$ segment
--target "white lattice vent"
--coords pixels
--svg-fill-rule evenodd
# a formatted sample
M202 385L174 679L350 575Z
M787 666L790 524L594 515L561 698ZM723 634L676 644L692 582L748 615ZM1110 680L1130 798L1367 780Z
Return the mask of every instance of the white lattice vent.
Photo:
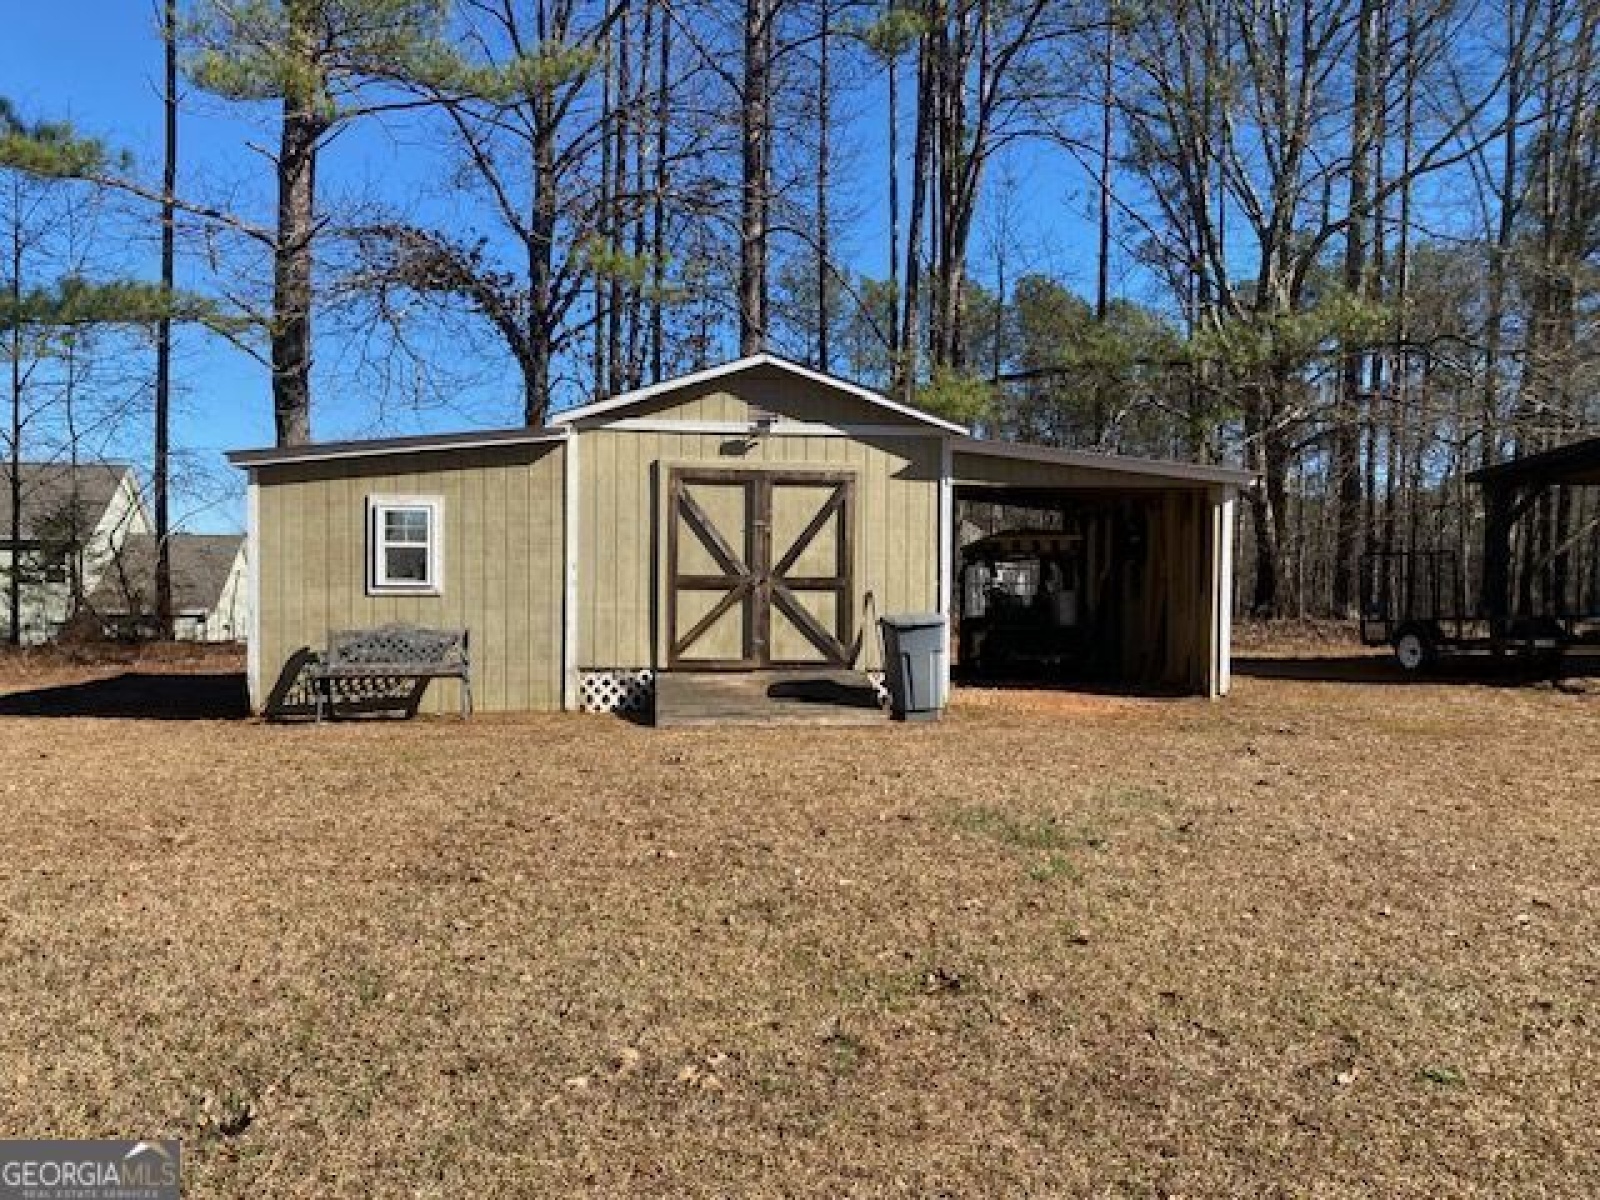
M580 700L581 710L588 713L641 713L649 711L654 702L655 672L650 669L585 670L580 676Z

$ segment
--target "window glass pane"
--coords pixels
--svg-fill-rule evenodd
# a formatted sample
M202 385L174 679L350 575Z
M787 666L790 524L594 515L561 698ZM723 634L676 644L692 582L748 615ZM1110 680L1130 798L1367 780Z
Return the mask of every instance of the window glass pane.
M429 534L429 510L422 508L403 508L384 510L384 532L386 541L419 544L426 542Z
M385 582L428 583L428 550L424 547L386 547L384 552Z

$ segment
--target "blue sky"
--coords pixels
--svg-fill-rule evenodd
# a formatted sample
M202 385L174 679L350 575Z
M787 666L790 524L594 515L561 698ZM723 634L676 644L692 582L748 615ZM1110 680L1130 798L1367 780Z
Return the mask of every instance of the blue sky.
M0 89L29 119L70 119L75 125L132 154L142 176L155 177L160 155L159 47L152 4L139 0L60 0L56 3L9 5L6 35L0 42ZM242 486L220 467L225 450L271 444L270 384L265 369L248 355L198 331L180 332L174 442L206 470L212 482L195 487L183 508L193 529L235 529L242 521ZM990 176L997 195L1010 187L1011 237L1027 248L1007 265L1012 278L1026 270L1046 270L1085 290L1092 280L1092 233L1085 219L1082 180L1069 174L1058 155L1035 148L1017 151ZM270 213L270 174L250 145L271 139L271 114L192 93L181 116L181 191L195 195L226 195L257 219ZM516 422L520 411L519 378L509 362L490 363L482 381L459 400L422 411L384 409L369 398L319 386L313 418L318 439ZM337 139L320 169L324 194L358 190L376 182L380 195L399 205L438 211L430 190L439 162L417 149L402 129L371 124ZM861 270L882 275L885 258L881 147L883 108L875 83L843 100L846 156L839 207L852 212L851 235L839 252ZM975 232L973 275L982 284L992 277L987 251L998 202ZM155 277L154 215L149 243L128 246L124 271ZM180 281L203 291L213 286L206 267L192 250L180 260ZM352 351L324 337L317 352L325 361ZM138 460L144 447L134 444L127 454Z

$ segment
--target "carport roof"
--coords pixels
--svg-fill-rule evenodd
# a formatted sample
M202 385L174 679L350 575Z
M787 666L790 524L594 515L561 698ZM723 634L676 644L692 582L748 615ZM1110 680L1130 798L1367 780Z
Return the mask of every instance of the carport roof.
M1600 484L1600 438L1590 438L1541 452L1526 455L1476 470L1467 476L1469 481L1490 486L1503 485L1575 485L1579 486Z
M957 453L1133 476L1146 480L1169 481L1176 485L1189 486L1203 484L1243 487L1251 485L1257 477L1250 471L1225 466L1160 460L967 437L952 438L953 449Z
M233 451L227 454L228 461L237 468L245 469L331 460L521 445L564 441L568 435L563 429L525 427L449 434L433 434L388 438L317 443L271 448Z

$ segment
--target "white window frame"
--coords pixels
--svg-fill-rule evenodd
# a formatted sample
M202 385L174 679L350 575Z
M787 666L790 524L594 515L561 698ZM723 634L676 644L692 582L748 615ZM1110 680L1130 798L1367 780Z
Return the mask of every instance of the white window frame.
M443 593L444 500L438 496L369 495L366 500L367 556L367 591L369 595L398 596L437 596ZM427 579L422 581L388 579L386 571L386 551L390 545L385 536L385 515L393 510L423 509L427 511L429 534L426 545Z

